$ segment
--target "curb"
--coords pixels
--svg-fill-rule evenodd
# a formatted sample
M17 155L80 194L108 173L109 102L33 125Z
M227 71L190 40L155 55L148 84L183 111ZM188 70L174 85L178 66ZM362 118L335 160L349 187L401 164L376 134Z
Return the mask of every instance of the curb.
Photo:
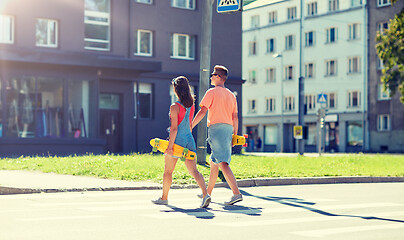
M239 180L237 181L238 187L251 187L270 186L293 185L323 184L339 184L362 183L385 183L404 182L404 177L363 177L359 176L357 177L319 177L297 178L263 178ZM163 188L160 186L150 186L128 187L110 187L104 188L100 187L90 188L72 188L50 189L39 189L4 187L0 187L0 195L24 194L43 193L75 192L104 191L113 191L136 190L159 190ZM172 185L171 189L189 189L198 188L198 185L191 184L189 185ZM229 187L226 182L224 182L215 184L215 187Z

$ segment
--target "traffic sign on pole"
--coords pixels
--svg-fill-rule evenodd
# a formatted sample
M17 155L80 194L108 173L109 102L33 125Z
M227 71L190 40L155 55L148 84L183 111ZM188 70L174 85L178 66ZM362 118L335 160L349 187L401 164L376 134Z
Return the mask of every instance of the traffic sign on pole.
M242 9L242 0L218 0L217 3L217 12L220 13L226 13L230 12L239 11Z

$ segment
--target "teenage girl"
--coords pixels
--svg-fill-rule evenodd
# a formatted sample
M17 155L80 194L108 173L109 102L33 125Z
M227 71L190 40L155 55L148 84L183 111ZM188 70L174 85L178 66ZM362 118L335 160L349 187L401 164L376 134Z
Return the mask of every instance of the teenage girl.
M155 204L164 205L168 205L168 194L172 181L172 174L177 163L178 157L173 156L173 148L174 144L177 144L192 151L196 152L196 145L191 130L191 124L194 113L195 112L194 99L191 93L188 79L182 75L172 80L172 85L178 100L170 106L170 123L169 142L167 150L165 152L165 166L163 178L163 192L161 197L151 201ZM196 160L190 160L186 159L185 164L190 174L195 180L201 189L202 190L203 198L201 208L206 208L209 204L211 199L207 192L206 185L203 176L197 169L196 164Z

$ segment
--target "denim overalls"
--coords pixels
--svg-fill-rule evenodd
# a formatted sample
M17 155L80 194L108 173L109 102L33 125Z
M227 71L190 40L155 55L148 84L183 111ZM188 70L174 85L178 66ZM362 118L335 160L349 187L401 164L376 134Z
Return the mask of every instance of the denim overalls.
M190 129L190 116L191 106L190 108L186 108L186 112L184 117L180 124L178 126L177 135L174 143L179 145L192 151L196 152L196 145L192 133ZM178 100L177 102L178 104L185 108Z

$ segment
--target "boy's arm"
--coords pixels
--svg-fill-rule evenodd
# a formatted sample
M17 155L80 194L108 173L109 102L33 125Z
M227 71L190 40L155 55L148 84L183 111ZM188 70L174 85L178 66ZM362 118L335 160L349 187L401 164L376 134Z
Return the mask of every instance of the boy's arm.
M206 114L208 110L206 107L202 106L200 110L198 112L194 118L192 122L191 128L193 129L203 118Z

